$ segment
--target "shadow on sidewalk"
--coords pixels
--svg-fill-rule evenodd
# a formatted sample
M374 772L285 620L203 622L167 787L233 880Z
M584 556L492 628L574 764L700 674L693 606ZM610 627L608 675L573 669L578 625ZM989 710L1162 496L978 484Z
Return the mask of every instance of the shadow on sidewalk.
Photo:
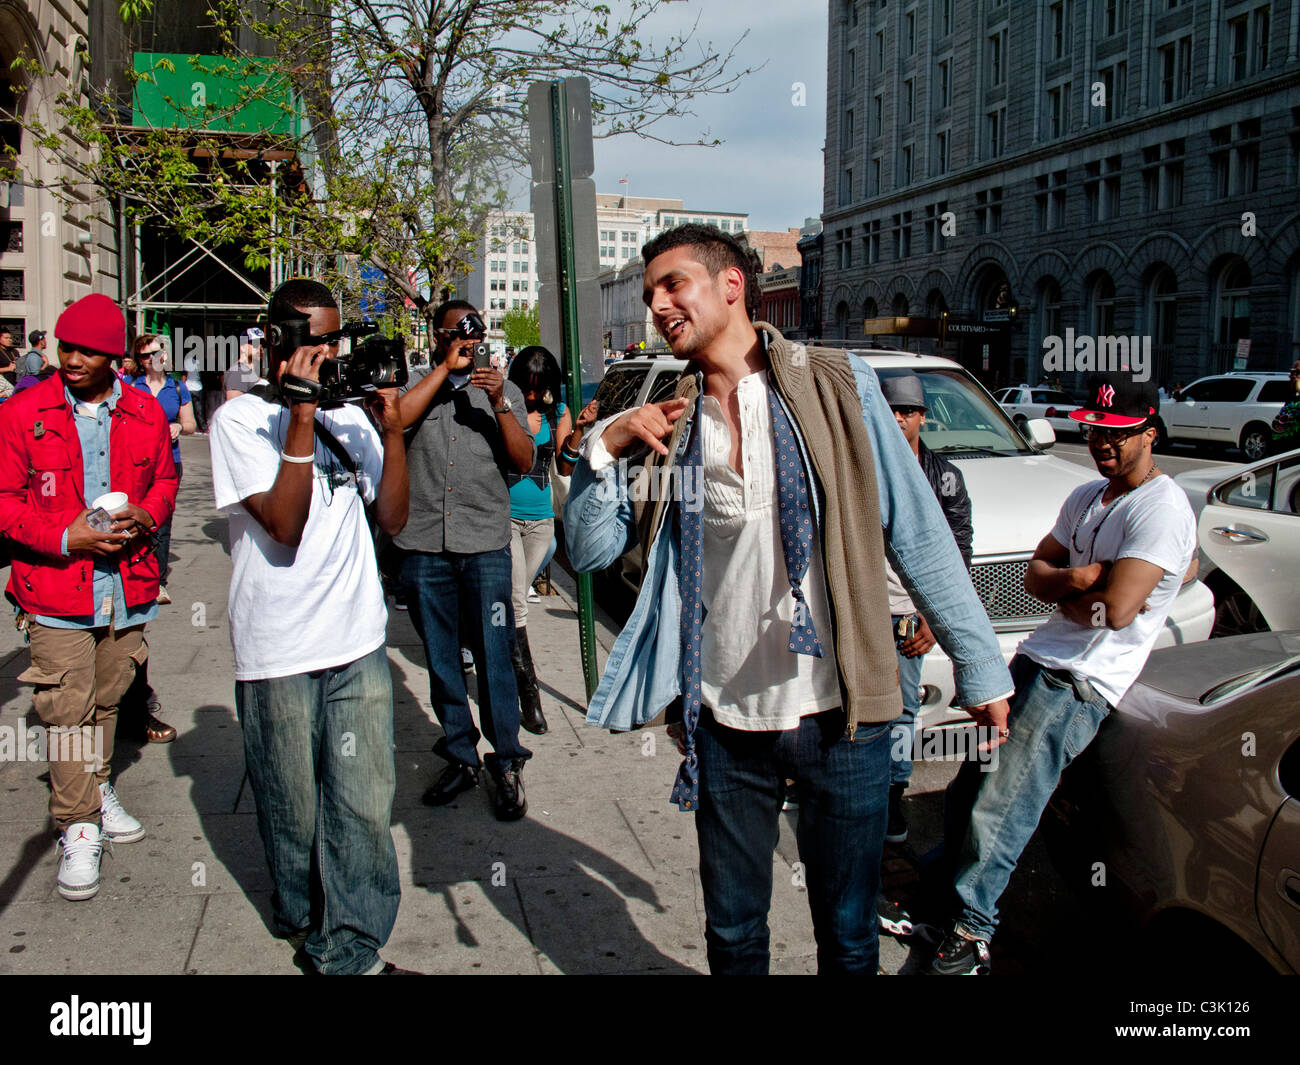
M416 885L440 896L457 922L456 938L464 946L478 946L472 930L460 917L453 885L470 881L484 882L484 895L561 973L589 973L611 955L617 955L617 969L693 975L694 971L664 954L639 932L626 902L633 898L664 914L655 886L607 855L580 840L548 828L536 820L536 796L530 800L532 811L521 821L504 824L494 819L486 770L478 787L444 808L422 806L418 797L446 765L441 759L419 753L432 748L443 732L421 709L415 688L427 685L427 674L419 668L407 672L394 662L395 730L398 737L396 823L404 825L412 847L412 872ZM496 863L502 863L511 888L489 887ZM616 924L618 952L609 950ZM541 751L533 743L535 758L558 753ZM466 677L471 696L476 695L473 681ZM599 916L595 925L580 918ZM480 754L491 749L483 740Z

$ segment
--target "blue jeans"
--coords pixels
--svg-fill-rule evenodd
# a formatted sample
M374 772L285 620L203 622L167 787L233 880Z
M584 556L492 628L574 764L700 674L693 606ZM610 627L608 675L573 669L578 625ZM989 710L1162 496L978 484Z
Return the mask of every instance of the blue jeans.
M400 581L408 593L410 616L426 650L432 706L445 735L437 750L449 760L477 767L479 731L473 723L459 651L462 643L471 650L476 664L481 730L494 750L484 758L490 770L503 763L532 756L519 742L520 711L510 650L515 631L511 581L512 559L508 545L500 550L473 554L441 553L410 553L403 561Z
M976 761L967 761L948 789L946 800L945 852L953 856L955 868L954 886L959 903L958 926L972 936L990 940L997 922L997 904L1058 783L1063 769L1092 741L1110 708L1101 696L1086 689L1078 691L1069 678L1048 670L1022 654L1009 663L1015 688L1008 725L1011 734L998 751L997 767L985 773Z
M258 822L274 887L273 909L277 928L284 936L311 929L304 948L321 974L362 974L374 968L395 921L400 895L399 872L389 826L395 786L392 679L384 647L337 668L271 679L236 682L236 706L243 733L246 764L258 815Z
M895 641L903 711L890 725L891 762L890 773L890 784L908 784L912 775L916 720L920 707L919 693L924 655L909 658L897 652L897 647L902 641L895 635ZM892 620L895 633L900 619L913 615L893 615Z
M705 904L708 963L712 974L767 974L770 960L768 917L773 887L773 852L777 844L785 778L795 779L799 803L797 840L818 948L818 972L876 974L878 961L878 931L875 905L886 824L889 775L889 725L859 725L854 742L846 740L843 712L836 710L804 717L797 728L779 732L746 732L719 725L705 709L696 732L700 779L700 804L695 816L700 852L700 870Z

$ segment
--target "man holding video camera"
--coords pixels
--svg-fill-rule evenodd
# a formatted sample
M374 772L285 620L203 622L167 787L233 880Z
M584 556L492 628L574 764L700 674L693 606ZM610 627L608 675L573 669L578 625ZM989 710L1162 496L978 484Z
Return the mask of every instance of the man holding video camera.
M339 362L340 314L329 289L312 279L294 279L280 285L270 299L270 388L257 388L224 404L213 418L211 448L216 505L229 516L232 572L228 611L236 665L236 704L243 733L246 763L275 892L272 905L279 934L304 950L318 973L346 975L399 972L377 954L393 928L400 896L399 873L389 825L395 785L392 680L385 647L387 616L364 504L371 503L377 527L395 536L408 515L408 477L396 386L370 390L369 406L379 429L331 383L347 375Z
M422 796L425 804L442 806L478 784L480 765L477 746L480 734L471 717L459 650L463 640L478 664L478 698L482 731L493 748L484 761L495 784L494 813L500 821L518 820L527 812L521 772L531 752L519 744L520 711L510 652L514 626L511 597L510 508L506 472L527 473L534 463L534 442L528 430L523 393L488 363L484 323L471 303L454 299L439 306L431 317L437 340L435 365L413 371L401 402L401 422L408 431L411 478L411 520L394 542L405 553L401 575L413 622L426 648L433 707L445 734L434 750L450 764Z

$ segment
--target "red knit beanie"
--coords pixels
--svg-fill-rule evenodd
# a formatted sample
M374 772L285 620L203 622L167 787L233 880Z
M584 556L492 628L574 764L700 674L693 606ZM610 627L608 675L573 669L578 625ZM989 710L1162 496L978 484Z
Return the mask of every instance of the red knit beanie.
M121 310L107 295L91 294L73 303L58 318L54 331L54 336L66 346L121 357L126 355L126 322Z

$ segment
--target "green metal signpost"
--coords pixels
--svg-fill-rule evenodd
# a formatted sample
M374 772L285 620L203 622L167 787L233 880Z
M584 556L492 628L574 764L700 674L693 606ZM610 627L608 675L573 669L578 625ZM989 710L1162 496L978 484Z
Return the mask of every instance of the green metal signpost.
M594 209L590 220L574 218L575 184L587 180L592 168L590 93L586 79L566 79L532 84L529 97L530 117L533 139L534 211L551 217L537 225L539 267L544 254L554 254L557 302L543 299L543 311L558 312L569 403L575 419L582 405L582 331L579 309L579 261L594 254L594 231L590 235L591 248L580 248L578 235L585 228L594 229ZM591 574L577 574L580 645L587 700L594 694L598 679L594 625L594 604ZM582 160L575 168L574 154ZM550 204L542 202L550 191ZM537 210L548 206L553 213ZM548 238L553 230L553 248Z

